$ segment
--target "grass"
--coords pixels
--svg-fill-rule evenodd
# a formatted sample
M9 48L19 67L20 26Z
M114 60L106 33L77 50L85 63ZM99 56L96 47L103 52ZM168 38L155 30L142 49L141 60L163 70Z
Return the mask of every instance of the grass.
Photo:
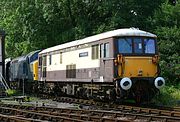
M11 96L17 93L16 90L8 89L4 92L6 92L8 96Z
M153 99L153 103L154 102L159 105L172 106L170 107L175 106L176 106L180 107L180 85L176 86L177 87L173 86L166 86L160 90L160 94L155 96L155 98Z

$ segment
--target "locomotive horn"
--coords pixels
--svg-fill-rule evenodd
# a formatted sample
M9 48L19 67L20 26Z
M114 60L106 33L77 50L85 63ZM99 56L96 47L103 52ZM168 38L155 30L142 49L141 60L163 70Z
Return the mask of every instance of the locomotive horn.
M154 82L155 87L159 89L161 88L165 85L165 81L164 78L160 77L157 77Z
M132 85L132 81L130 80L131 79L126 77L124 78L120 81L120 84L121 88L125 90L129 90L130 89Z

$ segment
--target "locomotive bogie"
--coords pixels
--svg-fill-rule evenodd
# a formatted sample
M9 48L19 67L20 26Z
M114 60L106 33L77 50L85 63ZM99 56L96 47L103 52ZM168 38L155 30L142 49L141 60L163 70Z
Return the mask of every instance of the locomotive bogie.
M90 84L82 83L84 84L78 83L46 83L46 85L45 86L41 86L43 92L48 94L52 94L52 91L55 96L59 96L68 95L77 97L82 98L92 98L100 100L105 100L109 99L110 101L110 92L114 87L114 85L112 84L103 84L105 85L99 84Z

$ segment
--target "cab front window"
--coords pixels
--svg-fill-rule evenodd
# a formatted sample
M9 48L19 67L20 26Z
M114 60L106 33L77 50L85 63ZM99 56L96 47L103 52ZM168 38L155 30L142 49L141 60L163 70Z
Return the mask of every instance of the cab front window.
M123 39L118 39L118 49L119 53L132 53L132 39L128 38L121 38Z
M145 49L145 53L150 54L154 54L155 52L155 40L153 39L145 39L144 42Z
M143 53L143 49L142 40L141 38L134 38L134 53L140 54L138 53Z
M118 53L124 54L128 55L126 54L142 55L151 54L155 54L156 52L156 40L152 38L138 37L121 37L123 38L118 38L116 45L117 43L117 47Z

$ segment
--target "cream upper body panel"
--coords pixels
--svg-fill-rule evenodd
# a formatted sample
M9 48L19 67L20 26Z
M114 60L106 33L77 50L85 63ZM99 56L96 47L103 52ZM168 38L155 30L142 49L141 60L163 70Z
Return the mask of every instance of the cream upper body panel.
M53 71L61 69L62 70L66 70L66 67L67 65L76 64L76 69L93 68L95 68L100 67L99 58L97 59L92 59L92 52L91 47L87 47L89 48L79 49L72 51L62 53L62 55L61 57L59 52L59 54L55 54L51 55L52 57L51 56L52 61L51 59L51 63L50 65L48 58L49 60L49 55L47 58L47 71ZM87 53L87 56L81 57L78 55L81 53ZM62 58L62 61L60 61L60 58Z
M121 36L139 36L148 37L152 37L156 38L157 36L151 33L144 31L133 28L128 28L130 29L119 29L111 31L106 32L92 36L82 39L74 41L59 45L52 47L46 49L41 51L39 54L44 54L58 50L59 50L71 47L80 45L89 43L100 40L107 38Z

